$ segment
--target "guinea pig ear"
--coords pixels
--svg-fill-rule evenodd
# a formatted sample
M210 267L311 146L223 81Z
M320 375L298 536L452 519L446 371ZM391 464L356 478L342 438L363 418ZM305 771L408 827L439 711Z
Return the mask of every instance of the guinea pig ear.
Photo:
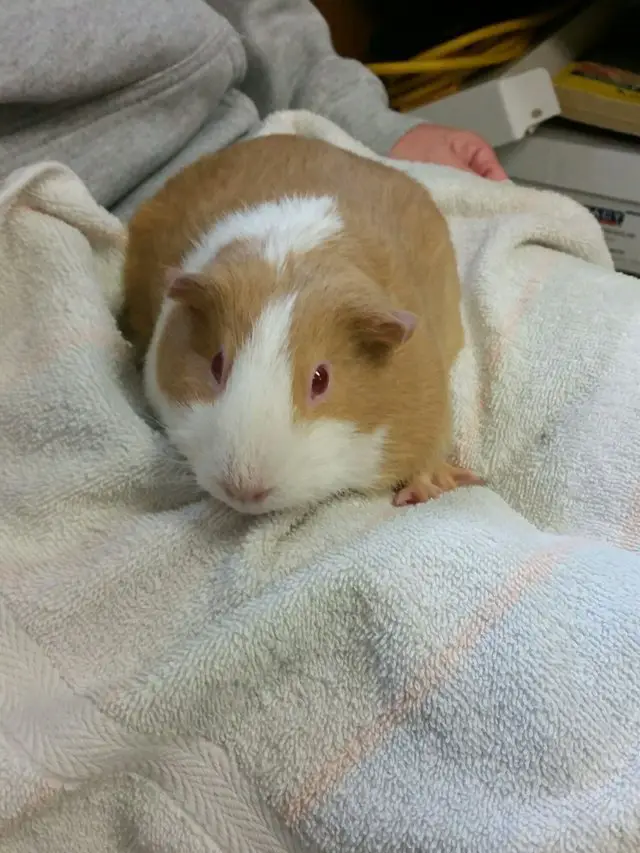
M394 349L411 338L417 324L417 316L410 312L402 310L386 310L382 307L363 306L355 311L353 318L353 328L365 346L374 352L383 353Z
M198 310L204 309L211 301L211 295L205 279L197 273L186 273L178 268L169 268L165 273L166 291L167 297L182 303L188 307Z

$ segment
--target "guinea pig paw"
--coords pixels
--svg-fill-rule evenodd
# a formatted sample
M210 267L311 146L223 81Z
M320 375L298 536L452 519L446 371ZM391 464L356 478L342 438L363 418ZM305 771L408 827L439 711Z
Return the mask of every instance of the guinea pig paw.
M469 469L443 462L432 474L420 474L413 477L411 481L395 493L392 504L397 507L408 506L426 502L440 497L444 492L451 491L461 486L484 485L484 480Z
M431 478L433 483L440 488L442 492L451 491L462 486L485 485L485 481L468 468L459 466L449 463L442 463L436 470Z
M433 479L421 475L417 475L408 484L397 491L394 496L393 501L393 505L397 507L409 506L424 503L430 500L439 498L444 491L431 480Z

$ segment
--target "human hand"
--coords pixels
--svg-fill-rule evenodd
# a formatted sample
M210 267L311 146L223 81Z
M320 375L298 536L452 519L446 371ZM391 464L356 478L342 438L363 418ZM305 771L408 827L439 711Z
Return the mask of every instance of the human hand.
M500 164L493 149L483 138L472 132L439 125L423 124L415 127L398 140L389 153L390 158L437 164L456 168L477 174L488 179L499 180L506 180L508 176Z

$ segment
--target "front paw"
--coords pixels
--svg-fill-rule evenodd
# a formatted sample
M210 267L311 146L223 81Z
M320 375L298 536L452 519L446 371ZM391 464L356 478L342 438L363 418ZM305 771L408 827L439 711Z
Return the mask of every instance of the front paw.
M484 480L469 469L443 462L433 473L428 474L423 472L416 475L404 486L395 493L393 500L395 506L400 507L423 503L429 500L439 498L444 492L451 491L461 486L484 485Z

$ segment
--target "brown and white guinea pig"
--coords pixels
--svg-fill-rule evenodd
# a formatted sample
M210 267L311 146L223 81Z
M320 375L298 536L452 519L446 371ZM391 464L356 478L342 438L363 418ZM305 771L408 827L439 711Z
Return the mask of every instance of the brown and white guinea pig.
M449 372L463 343L459 282L447 225L426 190L403 173L320 141L300 137L274 135L242 142L188 166L139 209L131 222L124 277L126 296L124 326L144 361L144 380L149 402L170 438L192 466L201 488L240 512L255 514L297 507L346 491L396 490L396 505L424 501L458 485L480 482L471 471L447 463L452 437Z

